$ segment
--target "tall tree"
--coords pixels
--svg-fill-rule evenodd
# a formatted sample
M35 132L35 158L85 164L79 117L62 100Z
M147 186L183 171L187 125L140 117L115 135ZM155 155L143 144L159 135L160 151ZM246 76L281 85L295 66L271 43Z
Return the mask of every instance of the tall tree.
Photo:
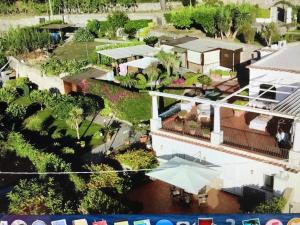
M67 123L71 128L76 130L77 137L78 141L80 138L79 129L80 124L83 120L83 111L82 109L78 107L73 107L69 113L69 116L67 120Z

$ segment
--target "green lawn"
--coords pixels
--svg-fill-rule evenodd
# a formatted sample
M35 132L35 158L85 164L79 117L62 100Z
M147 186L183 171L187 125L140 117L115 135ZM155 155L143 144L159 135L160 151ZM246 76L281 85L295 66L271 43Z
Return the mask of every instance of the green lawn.
M105 43L97 42L74 42L72 41L56 48L54 52L55 56L56 56L61 59L77 59L77 60L81 59L85 59L89 58L91 54L95 53L96 46L102 45Z
M40 119L34 121L34 126L42 130L47 130L53 139L59 138L62 136L69 136L75 139L76 137L76 131L68 126L65 120L61 120L53 118L51 114L52 114L51 110L45 109L46 110L39 111L35 114L24 121L24 125L29 129L36 131L38 129L30 128L29 122L30 123L30 118L37 117ZM80 126L80 135L82 140L87 140L89 145L93 148L103 143L103 138L98 135L93 135L96 133L103 127L84 119Z

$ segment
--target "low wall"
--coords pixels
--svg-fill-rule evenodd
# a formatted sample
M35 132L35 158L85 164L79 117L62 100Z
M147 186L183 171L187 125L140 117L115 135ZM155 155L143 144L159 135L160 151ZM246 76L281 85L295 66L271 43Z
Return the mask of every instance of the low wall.
M18 77L28 77L30 81L38 85L38 89L42 89L41 90L45 89L49 90L51 88L56 88L61 92L59 93L65 94L64 85L64 84L63 80L58 77L50 77L43 75L43 73L37 68L30 66L25 63L21 62L17 59L14 57L9 57L9 63L10 67L16 71L17 78Z

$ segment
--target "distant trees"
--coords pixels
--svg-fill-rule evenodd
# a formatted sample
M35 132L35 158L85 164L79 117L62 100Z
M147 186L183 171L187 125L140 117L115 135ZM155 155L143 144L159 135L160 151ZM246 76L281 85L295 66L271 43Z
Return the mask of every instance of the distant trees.
M205 33L209 36L213 36L217 37L235 39L237 35L241 30L245 23L252 24L256 16L256 8L249 4L241 4L237 5L231 4L225 5L221 4L221 2L213 0L208 0L203 4L193 8L187 7L172 11L170 15L169 15L171 23L176 27L182 29L193 27L199 28Z

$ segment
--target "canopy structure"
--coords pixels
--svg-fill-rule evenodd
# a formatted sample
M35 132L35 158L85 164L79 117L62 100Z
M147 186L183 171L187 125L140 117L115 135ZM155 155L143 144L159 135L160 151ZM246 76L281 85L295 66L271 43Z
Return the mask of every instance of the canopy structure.
M193 194L198 194L201 189L207 185L209 185L212 181L218 177L219 172L198 163L189 161L178 157L175 157L170 160L157 168L146 174L148 176L162 181L183 189L187 192Z
M148 67L153 63L158 63L159 61L159 60L153 57L146 57L139 59L125 63L123 63L127 66L134 67L142 69L146 69Z
M132 46L120 48L110 49L103 50L97 51L98 54L106 56L116 60L130 58L130 57L141 56L154 56L159 50L155 48L151 47L147 45L135 45L137 46Z

